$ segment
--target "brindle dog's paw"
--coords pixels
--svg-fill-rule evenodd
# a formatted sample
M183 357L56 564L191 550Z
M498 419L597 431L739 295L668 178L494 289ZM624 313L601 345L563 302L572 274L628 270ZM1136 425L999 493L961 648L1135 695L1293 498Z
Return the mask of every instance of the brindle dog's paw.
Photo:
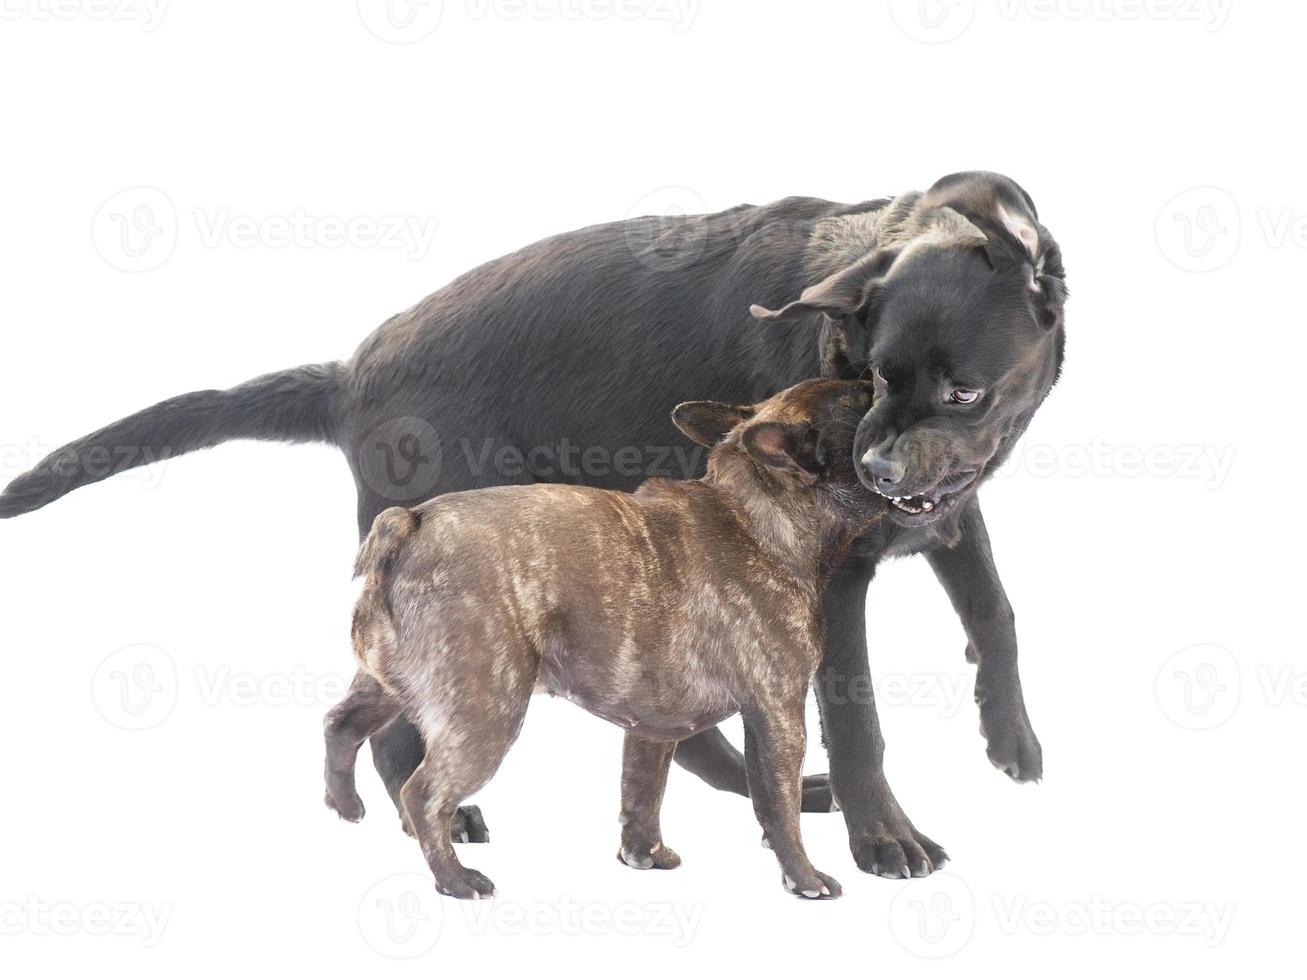
M861 835L851 840L851 849L857 865L862 871L886 878L924 877L944 866L949 859L945 849L907 824L893 829L887 828Z
M833 798L828 774L822 773L803 777L801 811L811 813L820 812L824 813L837 811L838 807Z
M987 742L987 755L992 764L1015 781L1021 783L1041 780L1043 771L1042 748L1033 731L1024 707L1010 710L982 705L980 730Z
M440 894L464 900L474 900L493 897L496 889L490 879L474 869L461 868L456 873L436 878L436 888Z
M451 840L456 843L489 843L489 831L479 807L475 806L458 807L451 823Z
M840 897L842 893L842 887L834 878L814 870L810 876L805 876L797 880L782 872L782 884L786 891L801 898L810 899L831 899Z
M680 866L681 858L672 850L659 842L651 846L646 844L623 844L617 855L619 861L636 870L647 870L651 869L668 870Z
M336 812L340 818L349 822L355 823L361 820L365 814L365 807L357 792L353 794L352 799L336 799L329 788L325 794L324 799L327 806Z

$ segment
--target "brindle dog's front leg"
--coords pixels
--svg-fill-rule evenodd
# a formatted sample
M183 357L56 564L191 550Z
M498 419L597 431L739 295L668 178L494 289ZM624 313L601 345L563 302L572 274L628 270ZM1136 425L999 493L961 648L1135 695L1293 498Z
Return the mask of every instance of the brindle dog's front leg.
M750 706L742 712L745 730L745 754L749 793L766 839L781 865L783 884L787 891L811 899L839 897L843 889L835 879L816 870L811 863L801 840L799 824L802 787L802 765L806 743L804 715L805 690L801 689L788 696L770 697L763 703Z
M637 870L676 868L681 862L679 856L663 844L660 826L660 809L670 765L677 743L650 741L627 733L624 740L621 794L621 846L617 859Z
M927 875L947 862L945 850L914 828L889 788L883 769L884 747L874 701L866 645L865 600L875 563L871 560L852 556L828 584L822 600L826 629L826 650L814 682L830 761L831 784L835 801L844 813L852 852L860 870L891 878Z
M1042 778L1042 750L1029 721L1018 672L1014 615L997 572L979 502L974 498L968 502L962 516L962 539L952 548L940 548L926 555L947 593L968 635L967 659L977 664L975 691L990 762L1019 783Z

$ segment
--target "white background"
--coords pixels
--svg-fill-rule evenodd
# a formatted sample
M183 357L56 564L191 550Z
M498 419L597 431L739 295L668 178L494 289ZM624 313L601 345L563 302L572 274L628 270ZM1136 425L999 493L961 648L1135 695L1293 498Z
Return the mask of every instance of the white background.
M0 706L7 760L0 856L0 968L10 975L169 976L291 969L316 975L490 976L545 968L574 975L767 974L948 975L999 963L1016 975L1099 976L1109 968L1204 977L1256 972L1299 957L1304 691L1300 618L1302 281L1307 201L1302 181L1301 58L1307 12L1291 4L1088 0L865 4L623 0L445 0L395 28L380 1L171 3L147 15L131 0L5 0L0 31L3 133L1 479L13 478L48 449L166 396L345 355L378 323L477 263L551 233L640 211L723 207L801 193L852 201L923 187L955 169L999 169L1023 183L1064 248L1072 292L1067 370L1011 466L982 493L1002 573L1017 611L1026 694L1047 762L1042 786L1015 786L986 763L959 626L923 561L894 563L873 585L870 621L891 781L914 822L951 851L948 873L900 884L857 872L838 815L804 817L813 861L846 886L840 902L806 904L783 894L748 805L674 771L662 826L686 863L674 873L634 872L615 862L619 732L565 704L538 700L505 768L481 797L494 842L462 853L497 882L500 898L474 906L436 900L417 846L403 835L365 756L359 768L369 817L350 827L322 807L320 720L352 666L347 633L355 536L352 480L331 448L235 444L116 478L0 527L5 667ZM395 249L368 240L366 222L399 218L436 231ZM136 255L122 250L118 219L146 216L155 231ZM123 712L124 682L154 694L140 714ZM298 245L277 236L297 212L313 229Z

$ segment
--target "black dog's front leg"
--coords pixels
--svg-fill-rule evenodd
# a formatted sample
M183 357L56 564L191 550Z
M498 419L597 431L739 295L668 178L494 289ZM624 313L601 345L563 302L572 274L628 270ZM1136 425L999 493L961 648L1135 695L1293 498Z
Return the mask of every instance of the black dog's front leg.
M1021 783L1042 778L1042 748L1032 729L1024 703L1017 663L1017 645L1013 612L998 575L978 501L972 497L962 515L962 537L954 547L932 551L926 555L961 620L968 637L967 659L977 664L975 692L991 763Z
M852 557L830 582L822 599L826 623L826 649L815 683L829 759L833 798L845 815L852 851L859 869L886 877L924 876L947 862L945 850L915 829L890 790L882 768L884 746L874 702L866 644L865 608L867 589L874 572L874 561Z

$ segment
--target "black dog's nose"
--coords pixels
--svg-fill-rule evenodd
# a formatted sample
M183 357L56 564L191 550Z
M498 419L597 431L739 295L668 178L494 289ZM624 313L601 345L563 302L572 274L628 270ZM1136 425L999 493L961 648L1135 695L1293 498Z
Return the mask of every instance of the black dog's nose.
M877 489L886 492L893 490L902 480L905 474L905 465L901 462L873 453L867 453L863 458L862 463L868 474L874 479Z

